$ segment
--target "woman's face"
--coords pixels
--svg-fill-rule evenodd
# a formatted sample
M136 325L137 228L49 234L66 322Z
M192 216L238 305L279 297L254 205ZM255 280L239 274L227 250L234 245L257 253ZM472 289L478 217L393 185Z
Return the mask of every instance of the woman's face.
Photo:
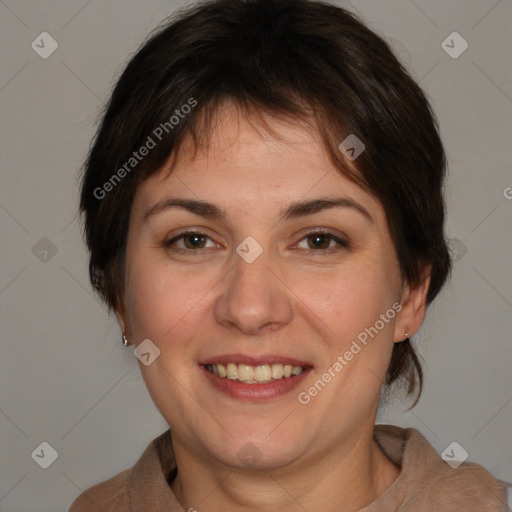
M181 160L171 174L166 168L139 185L132 207L127 247L125 311L121 324L135 346L148 338L161 352L151 364L138 363L151 396L173 432L173 440L201 459L234 468L254 463L265 469L299 464L330 450L349 451L362 435L372 431L383 382L394 342L404 338L404 311L398 313L402 293L400 271L383 210L376 200L333 168L318 137L304 127L268 120L284 141L257 129L233 107L225 108L207 152L199 152L193 160ZM248 383L211 373L213 363L230 363L231 376L258 382ZM287 370L279 364L305 367L301 374L265 382ZM296 207L319 199L340 200L338 207ZM170 199L210 204L194 211L170 204Z

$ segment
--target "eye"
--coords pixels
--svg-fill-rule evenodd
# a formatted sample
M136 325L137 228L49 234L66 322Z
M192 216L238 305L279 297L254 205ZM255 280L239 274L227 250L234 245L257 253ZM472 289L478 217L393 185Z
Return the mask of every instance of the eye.
M207 248L205 246L206 240L210 239L208 235L200 232L188 231L181 234L169 240L164 243L165 247L174 249L180 251L190 251ZM185 246L179 247L173 247L177 242L183 240ZM213 246L218 245L214 243Z
M219 246L212 241L213 245L206 247L207 240L211 240L209 236L203 233L194 231L187 231L176 236L164 243L164 247L181 252L196 252L202 249L206 249ZM332 252L348 248L350 244L331 233L323 231L314 231L307 234L301 241L306 241L308 247L298 247L302 249L311 250L314 252ZM177 243L183 241L182 247ZM332 247L333 241L336 245Z
M349 248L349 244L332 233L321 231L314 231L307 234L301 241L306 241L308 246L304 249L310 249L316 252L331 252L340 250L344 248ZM333 242L338 245L333 248L330 244Z

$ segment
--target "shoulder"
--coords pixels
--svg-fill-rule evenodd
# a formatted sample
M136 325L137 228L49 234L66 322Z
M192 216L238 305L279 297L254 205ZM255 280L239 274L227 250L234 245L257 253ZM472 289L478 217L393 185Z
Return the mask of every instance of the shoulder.
M507 512L507 500L510 508L511 485L496 478L482 466L465 460L468 454L458 453L456 444L449 451L445 450L441 456L420 432L413 428L402 428L390 425L376 425L374 437L388 457L401 468L400 484L406 488L405 501L411 510L420 511L426 510L447 511L465 510L469 512L478 511ZM406 506L404 510L410 510Z
M93 486L80 494L73 502L68 512L93 512L104 511L129 512L129 502L127 481L130 470L125 470L109 479Z
M166 478L176 466L170 430L168 430L151 441L133 467L125 470L107 480L90 487L76 498L67 512L130 512L135 502L140 509L151 510L151 497L167 493L167 499L173 498Z
M469 510L486 510L498 512L507 512L507 494L508 484L496 478L482 466L475 463L465 462L456 468L445 467L433 480L431 488L436 491L438 506L446 506L449 511L448 506L452 506L454 511L463 505Z

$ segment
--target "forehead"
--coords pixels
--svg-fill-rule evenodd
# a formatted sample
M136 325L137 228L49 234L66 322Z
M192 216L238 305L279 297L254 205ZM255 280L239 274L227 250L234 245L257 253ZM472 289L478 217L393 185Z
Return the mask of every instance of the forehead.
M296 118L269 115L257 112L258 117L242 113L239 107L231 102L227 102L217 109L206 135L207 140L201 140L199 145L193 146L192 137L186 135L180 147L180 151L169 170L176 168L180 170L208 169L208 172L250 169L254 177L264 174L266 170L273 170L272 177L284 176L291 166L289 162L303 161L307 165L324 169L324 174L330 165L318 132L313 124ZM160 174L160 180L165 180L165 165ZM281 173L274 172L280 168Z
M241 114L238 108L228 104L218 111L207 145L201 146L192 146L192 139L189 135L183 142L179 156L170 166L170 161L156 173L140 184L136 194L134 208L143 209L171 194L189 198L213 200L227 210L233 208L241 211L249 209L272 209L300 198L335 195L345 195L365 204L368 209L379 209L376 200L333 165L318 132L313 125L300 120L265 116L263 125L256 119ZM355 171L353 164L347 161L347 167Z

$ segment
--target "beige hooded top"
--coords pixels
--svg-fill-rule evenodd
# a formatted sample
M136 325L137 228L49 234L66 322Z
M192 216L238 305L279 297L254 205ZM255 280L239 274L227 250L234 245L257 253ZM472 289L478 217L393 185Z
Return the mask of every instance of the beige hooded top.
M401 468L399 475L390 487L378 498L359 512L459 512L507 512L507 484L495 478L480 465L465 462L453 470L420 433L414 428L405 429L389 425L375 425L374 438L389 459ZM184 508L178 502L169 484L176 475L176 467L169 429L151 442L134 466L105 481L90 488L76 498L68 512L185 512Z

